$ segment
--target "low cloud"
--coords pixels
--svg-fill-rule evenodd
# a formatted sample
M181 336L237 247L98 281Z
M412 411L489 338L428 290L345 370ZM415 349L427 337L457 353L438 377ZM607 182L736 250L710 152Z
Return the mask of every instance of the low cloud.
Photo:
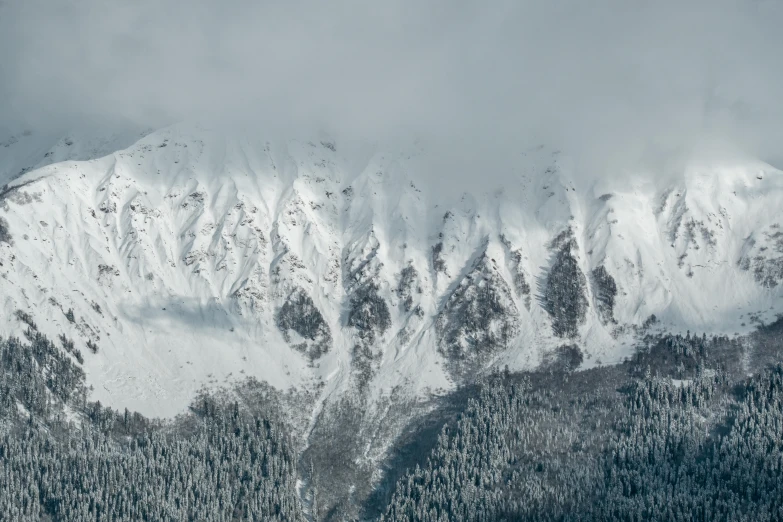
M498 0L493 2L415 1L373 2L348 1L146 0L6 0L0 4L0 118L9 126L69 128L83 123L128 121L138 125L157 126L184 119L212 120L234 126L252 126L269 133L331 132L348 139L379 141L419 137L453 151L456 177L503 176L520 150L539 142L563 149L576 159L588 179L635 169L667 170L690 158L750 155L774 162L781 159L783 135L783 5L775 1L551 1Z

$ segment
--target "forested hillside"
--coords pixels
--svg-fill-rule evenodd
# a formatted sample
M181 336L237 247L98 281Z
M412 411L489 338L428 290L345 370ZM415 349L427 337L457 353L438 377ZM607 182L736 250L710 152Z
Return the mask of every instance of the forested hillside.
M443 431L430 457L400 480L382 521L474 521L747 520L783 520L783 366L778 364L748 379L735 379L741 349L726 338L687 337L651 338L651 346L623 365L571 374L560 365L529 375L495 375L488 380L477 399L472 399L452 429ZM770 340L776 338L774 327L758 334L756 342L769 350L759 356L772 356Z
M304 520L296 488L296 455L292 452L286 431L275 423L206 396L195 404L190 414L169 422L153 421L126 410L122 413L85 400L84 373L69 355L29 325L27 340L9 339L0 341L0 510L3 520L16 521L202 520L207 521L249 520L291 521Z
M370 498L353 508L341 501L340 484L353 480L341 474L339 459L316 460L320 477L335 479L321 489L317 508L310 493L298 489L296 480L312 475L295 449L291 428L278 415L267 418L245 404L207 395L195 401L188 414L166 422L108 408L86 400L89 395L74 347L63 337L58 345L39 333L31 320L25 338L0 341L0 511L10 520L302 520L463 521L783 520L783 365L770 363L781 358L779 338L783 322L760 328L752 337L740 339L700 336L648 336L637 354L623 364L575 372L583 357L577 346L563 346L538 371L522 374L502 372L484 376L474 390L463 390L459 415L453 407L433 410L428 431L439 421L443 426L430 451L409 451L407 459L388 451L397 469L385 469L386 476L400 476L396 483L379 482ZM427 448L427 435L421 422L408 438Z

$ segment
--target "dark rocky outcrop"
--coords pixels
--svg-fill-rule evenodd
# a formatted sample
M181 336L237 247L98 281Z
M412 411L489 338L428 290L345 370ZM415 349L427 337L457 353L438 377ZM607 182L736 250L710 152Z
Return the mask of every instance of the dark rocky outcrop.
M543 303L545 310L551 315L553 331L556 336L563 338L572 338L578 336L578 327L584 323L588 306L586 295L586 278L579 266L574 253L578 248L571 229L567 229L554 240L551 246L554 251L554 261L545 282L543 290Z
M603 265L602 265L592 271L591 276L596 309L603 324L615 324L614 311L615 300L617 293L617 287L614 279L607 271Z
M432 258L433 268L435 272L439 272L446 273L446 264L444 259L442 255L444 245L442 241L432 247Z
M500 274L494 261L482 254L473 267L447 299L438 315L436 323L440 339L439 350L448 359L452 370L458 374L502 350L508 347L509 343L519 332L519 312L515 304L509 286Z
M300 287L291 292L277 314L277 325L286 340L292 347L308 356L312 360L317 359L331 348L332 339L330 329L323 316L314 303L311 297ZM291 335L291 331L295 332L302 340L298 342L294 341Z
M391 319L389 309L385 300L378 295L378 286L374 283L369 283L356 289L350 297L350 309L348 317L348 326L355 328L364 343L373 344L376 338L386 332L391 325Z
M513 286L517 296L522 299L526 309L530 311L531 301L531 288L523 264L523 255L521 249L514 249L511 243L505 235L501 234L500 239L501 243L505 246L508 254L509 264L509 268L513 277Z
M377 341L391 327L391 316L388 303L381 295L381 280L380 271L383 265L378 256L380 244L372 229L362 242L354 244L344 258L343 267L343 278L348 303L347 326L354 329L359 339L352 351L352 363L359 388L364 388L371 378L382 353Z
M755 279L762 286L768 288L774 288L783 281L783 233L779 224L773 224L756 239L752 237L747 240L743 253L739 261L739 265L741 269L752 272Z
M418 272L413 266L409 264L401 271L396 293L402 301L404 312L410 312L414 306L414 292L421 294L422 290L418 283Z
M523 298L526 308L530 310L530 298L531 288L527 280L527 278L521 263L522 259L522 255L520 251L516 250L511 253L514 271L513 272L513 283L517 296Z
M9 245L13 244L12 237L9 230L9 226L7 221L4 217L0 217L0 242L8 243Z

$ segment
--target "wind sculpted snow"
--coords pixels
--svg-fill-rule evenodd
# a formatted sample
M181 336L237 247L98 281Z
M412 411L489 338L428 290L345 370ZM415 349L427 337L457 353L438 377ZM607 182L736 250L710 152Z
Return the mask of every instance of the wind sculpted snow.
M15 314L19 309L53 338L63 333L79 351L95 400L156 415L173 415L184 410L199 389L254 377L280 389L316 390L323 399L358 390L374 404L400 386L413 398L453 389L469 375L454 368L535 367L566 339L584 353L582 368L620 361L632 351L635 333L654 313L659 329L733 334L752 328L750 318L773 318L781 304L777 226L783 221L782 173L763 163L691 166L675 183L642 181L590 188L575 182L580 170L562 154L542 147L521 151L515 173L505 185L449 199L421 180L427 152L419 146L354 150L333 139L267 140L221 133L187 123L148 132L129 147L48 164L35 164L3 189L0 216L0 268L4 331L18 335L26 326ZM3 165L22 165L29 152L9 146L1 150Z

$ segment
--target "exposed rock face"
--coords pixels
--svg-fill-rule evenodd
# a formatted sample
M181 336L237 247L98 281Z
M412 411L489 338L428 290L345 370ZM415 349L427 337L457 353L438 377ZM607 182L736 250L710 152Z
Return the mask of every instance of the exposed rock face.
M98 267L98 277L97 275L98 283L102 286L111 286L112 284L113 278L119 276L120 274L119 270L115 267L110 265L100 264Z
M441 241L432 247L432 260L433 268L436 273L446 273L446 265L445 261L443 257L443 242Z
M725 209L719 208L717 212L712 212L704 214L698 211L698 207L692 204L690 196L687 189L671 188L662 195L660 207L657 211L660 217L665 217L664 226L667 232L666 238L677 257L677 264L685 273L689 277L693 277L696 269L703 264L704 258L714 255L718 246L719 232L726 229L729 224L725 219Z
M413 332L420 328L425 314L421 304L422 298L425 298L418 270L413 265L412 261L409 260L399 274L397 285L394 292L404 313L401 325L396 334L396 341L402 345L408 343L411 339Z
M555 258L545 283L543 300L545 310L551 315L553 332L557 336L563 338L572 338L577 336L579 326L584 324L588 306L588 302L585 294L586 284L586 278L580 269L574 253L578 248L571 229L563 231L550 245L555 252Z
M530 311L531 301L531 288L528 282L528 278L523 265L523 255L521 249L514 249L510 241L502 233L500 236L501 243L506 247L508 254L510 264L509 268L513 277L513 284L517 297L522 298L526 309Z
M747 240L739 264L741 269L752 272L757 282L766 288L774 288L783 281L783 231L777 222L769 227L759 235L758 239L752 237Z
M331 346L332 339L330 330L321 313L316 307L312 299L303 289L297 288L291 292L286 300L277 313L277 325L286 340L292 347L305 354L313 361L328 352Z
M422 290L418 283L418 273L414 267L410 264L401 271L398 285L396 291L397 295L402 300L404 312L409 312L413 309L414 301L414 292L421 294Z
M615 298L617 294L617 287L614 278L608 273L603 265L602 265L592 271L593 292L595 300L595 305L600 318L603 324L615 324L614 312Z
M364 342L371 344L391 326L391 320L389 310L385 300L378 295L378 286L372 282L357 289L350 298L350 310L348 318L348 326L355 328Z
M527 281L526 275L521 265L522 255L519 250L512 251L512 259L514 264L513 281L514 286L517 296L524 298L525 305L528 310L530 309L530 294L531 288Z
M380 244L372 229L365 238L351 245L344 259L344 281L346 294L349 298L348 309L347 326L354 329L359 339L352 349L353 364L360 387L366 386L373 374L375 365L381 354L375 342L391 327L391 317L388 304L380 294L380 271L383 265L380 261L378 255Z
M449 296L437 318L437 326L440 339L439 349L444 356L448 358L453 370L459 373L474 363L483 361L489 356L508 347L510 342L519 332L519 312L515 304L509 287L498 271L495 261L482 254L473 267Z
M267 298L267 284L268 278L264 271L263 267L257 266L248 277L240 282L237 289L231 293L232 297L249 310L255 313L260 313L265 307L265 302ZM241 307L239 307L238 314L242 314Z
M375 341L377 335L381 335L390 327L390 316L388 306L385 300L379 295L381 278L379 274L382 264L378 257L378 251L381 245L372 230L361 244L352 245L351 249L344 259L344 282L346 294L349 298L349 305L348 326L355 328L360 338L365 342L371 344Z
M8 222L4 218L0 217L0 241L5 243L12 244L12 237L9 230Z

